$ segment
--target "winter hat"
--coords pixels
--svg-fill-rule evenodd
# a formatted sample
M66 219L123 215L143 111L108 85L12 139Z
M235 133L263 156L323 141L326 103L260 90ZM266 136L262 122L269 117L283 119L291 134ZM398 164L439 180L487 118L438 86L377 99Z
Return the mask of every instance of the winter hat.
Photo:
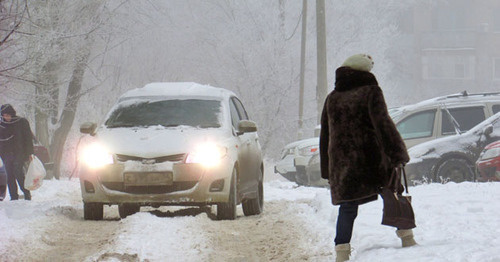
M12 116L16 116L16 112L13 107L9 104L4 104L3 106L2 104L0 111L1 111L1 115L6 114L8 114Z
M342 66L351 68L355 70L364 71L369 72L373 67L374 63L371 56L366 54L356 54L346 59Z

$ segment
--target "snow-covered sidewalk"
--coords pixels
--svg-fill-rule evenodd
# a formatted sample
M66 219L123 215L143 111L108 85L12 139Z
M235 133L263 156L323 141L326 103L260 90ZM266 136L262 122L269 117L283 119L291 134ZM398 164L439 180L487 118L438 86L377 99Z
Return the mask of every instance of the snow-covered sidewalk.
M116 207L105 207L105 221L84 221L78 180L45 181L43 187L33 193L33 201L0 201L0 261L259 261L334 261L333 242L338 207L331 206L329 191L324 188L297 187L294 183L276 179L265 182L265 209L263 215L244 217L240 206L237 221L214 221L211 209L162 207L158 210L143 208L141 212L120 221ZM361 206L355 226L352 242L353 250L352 261L500 261L500 207L500 183L424 184L410 188L418 226L415 230L418 246L402 249L392 228L380 225L382 210L382 200Z

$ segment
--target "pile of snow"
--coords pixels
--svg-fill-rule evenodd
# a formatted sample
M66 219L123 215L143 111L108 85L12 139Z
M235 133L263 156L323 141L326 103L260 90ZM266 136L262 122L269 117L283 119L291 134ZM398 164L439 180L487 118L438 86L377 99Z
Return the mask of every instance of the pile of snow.
M300 187L295 184L281 179L266 180L265 187L265 209L263 214L246 218L239 207L237 221L216 221L213 216L214 208L195 208L163 207L159 209L142 208L141 212L120 221L116 207L106 207L104 221L84 221L78 180L45 181L41 188L33 192L33 201L0 201L0 261L60 260L73 261L302 261L334 261L333 241L338 208L331 205L329 189ZM362 205L354 227L352 261L500 261L500 219L500 183L468 183L426 184L410 188L418 227L414 230L418 246L402 249L392 227L381 226L382 200Z

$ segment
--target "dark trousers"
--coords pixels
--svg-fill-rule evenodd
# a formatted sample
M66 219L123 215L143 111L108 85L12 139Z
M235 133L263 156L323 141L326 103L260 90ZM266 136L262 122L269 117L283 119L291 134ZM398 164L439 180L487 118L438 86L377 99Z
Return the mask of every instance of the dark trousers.
M10 196L11 200L16 200L19 198L17 185L18 184L24 194L25 200L31 200L31 196L30 191L24 188L25 174L23 168L23 161L18 161L13 157L7 157L4 159L4 163L7 175L7 182ZM16 183L17 180L17 184Z
M337 245L350 243L352 235L353 229L353 225L358 213L358 204L350 202L340 204L339 212L338 214L336 231L335 244Z

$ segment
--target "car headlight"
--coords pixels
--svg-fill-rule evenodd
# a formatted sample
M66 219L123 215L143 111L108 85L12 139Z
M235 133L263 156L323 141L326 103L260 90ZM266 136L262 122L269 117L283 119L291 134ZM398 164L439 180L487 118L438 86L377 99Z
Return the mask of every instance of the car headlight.
M315 154L318 150L319 146L317 145L311 145L313 146L309 146L302 148L299 149L299 154L305 156L307 156Z
M494 158L500 155L500 148L490 148L492 149L488 149L482 153L480 159L483 160Z
M197 146L194 151L189 153L186 158L186 163L197 163L202 165L207 168L214 167L220 164L221 160L227 153L227 148L218 146L212 143L207 143Z
M88 166L93 169L101 168L102 167L106 165L113 164L113 158L112 154L109 153L107 149L98 143L94 143L89 145L82 150L81 156L81 160Z

